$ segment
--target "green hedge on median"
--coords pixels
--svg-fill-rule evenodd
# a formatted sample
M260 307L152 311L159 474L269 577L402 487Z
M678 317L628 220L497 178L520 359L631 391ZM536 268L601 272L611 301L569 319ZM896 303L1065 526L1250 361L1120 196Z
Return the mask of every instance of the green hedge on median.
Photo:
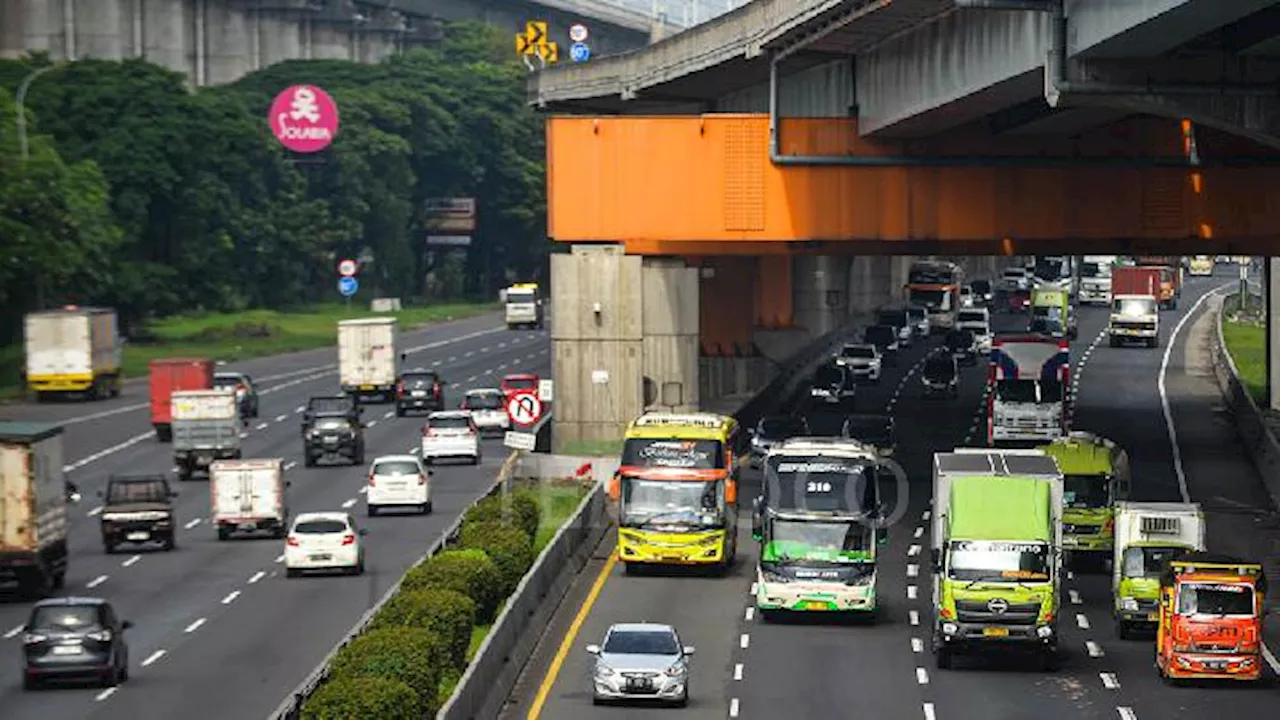
M466 667L466 654L475 622L476 610L475 603L467 596L457 591L444 589L424 589L405 592L398 592L386 603L373 619L369 629L419 628L431 631L443 642L449 662L455 667Z
M304 704L301 714L302 720L352 720L358 718L376 718L380 720L422 720L425 712L417 693L408 685L397 680L375 677L346 677L326 682Z
M534 558L533 538L515 525L493 520L476 522L463 522L460 541L461 548L482 550L490 557L498 568L502 579L500 590L502 598L509 596L532 565Z
M501 590L502 576L497 566L484 551L476 549L446 550L410 569L401 581L400 592L407 592L428 589L447 589L466 594L476 605L476 624L487 625L493 621L496 610L502 599Z
M437 708L439 688L443 669L449 661L447 648L436 634L426 629L389 627L364 633L337 653L330 666L330 678L337 679L355 677L374 677L400 681L415 691L425 714L434 713Z
M536 537L539 527L541 516L540 503L535 493L527 490L520 490L506 495L496 495L485 498L468 510L464 516L466 522L504 521L514 524L531 537Z

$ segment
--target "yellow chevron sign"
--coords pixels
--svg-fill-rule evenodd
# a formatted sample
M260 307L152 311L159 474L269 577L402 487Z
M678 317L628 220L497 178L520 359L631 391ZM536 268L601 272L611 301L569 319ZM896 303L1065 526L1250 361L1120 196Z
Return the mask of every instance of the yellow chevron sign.
M537 56L547 63L554 63L558 61L558 44L548 39L548 23L544 21L527 21L524 32L515 34L515 47L517 55L528 56Z

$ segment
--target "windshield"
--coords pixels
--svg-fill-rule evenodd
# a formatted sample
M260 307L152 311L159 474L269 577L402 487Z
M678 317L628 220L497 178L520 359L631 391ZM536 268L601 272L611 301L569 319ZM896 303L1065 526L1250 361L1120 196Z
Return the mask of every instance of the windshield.
M509 290L507 293L507 303L533 303L535 300L535 295L533 291L525 290L513 291Z
M440 417L428 417L427 426L431 429L470 430L470 422L467 417L459 416L448 416Z
M397 476L415 476L420 474L419 468L415 462L395 460L389 460L376 463L373 468L372 474L376 475Z
M775 455L767 461L763 504L781 512L800 510L804 511L873 514L878 503L877 488L874 482L869 481L868 461L855 458L841 458L793 455Z
M1147 315L1156 314L1155 299L1120 299L1113 302L1112 313L1125 316L1136 317Z
M527 378L529 377L514 378L510 377L503 380L503 384L506 388L513 389L533 389L537 388L538 382L536 378Z
M1250 616L1254 615L1254 600L1252 587L1248 585L1217 583L1192 583L1182 583L1178 589L1178 614L1183 615Z
M868 553L873 543L872 528L852 521L834 521L792 520L776 519L769 523L766 539L765 561L799 561L856 562L870 559Z
M94 631L101 628L99 607L95 605L81 605L77 606L47 606L34 609L28 625L28 631L50 631L64 633L73 633Z
M993 541L952 541L949 547L948 572L951 579L962 581L1045 581L1049 579L1048 546L1044 543L1024 543Z
M957 317L957 322L967 324L973 323L987 325L987 317L983 312L965 311L961 311Z
M956 368L954 362L947 358L931 358L926 363L922 371L926 377L933 378L949 379L955 376L956 372Z
M215 376L213 380L213 386L217 389L232 389L237 388L242 384L248 384L238 376Z
M1043 403L1060 402L1062 397L1062 383L1058 381L1014 379L1004 379L997 382L997 399L1004 402L1019 403Z
M294 526L293 533L298 534L332 534L345 532L348 528L347 524L341 520L327 519L321 520L311 520L299 522Z
M1188 548L1180 547L1129 547L1124 550L1122 564L1123 577L1138 578L1158 579L1165 565L1177 556L1186 552Z
M144 481L116 482L110 483L107 498L108 502L115 503L144 502L162 502L167 500L169 496L168 489L165 482L160 480Z
M843 383L845 377L843 372L833 367L827 366L816 371L813 380L813 385L821 387L829 387L838 386Z
M975 339L972 331L966 329L949 331L946 337L946 344L949 348L956 349L965 349L970 348L973 344Z
M912 321L919 322L926 320L927 316L927 310L922 307L911 307L906 310L908 316Z
M609 634L601 652L612 654L666 655L676 655L680 653L680 649L673 634L659 631L614 631Z
M501 409L504 405L502 396L497 393L483 393L479 394L470 394L466 396L466 408L471 409L484 410Z
M401 379L405 386L411 388L421 388L434 386L438 381L437 375L430 373L419 373L415 374L405 374Z
M848 358L875 358L875 349L870 346L845 346L842 352L842 356Z
M349 421L345 416L339 417L318 417L315 421L314 428L321 430L337 430L349 428Z
M901 311L890 311L888 312L883 312L878 315L878 324L889 325L896 327L902 327L908 324L908 320L905 312Z
M976 280L971 283L971 288L974 293L981 294L987 294L991 292L991 286L989 282L985 280Z
M1094 509L1107 507L1111 501L1109 491L1111 478L1106 475L1077 475L1067 474L1064 478L1064 503L1067 507L1075 509Z
M882 325L877 325L867 328L864 334L865 339L870 343L887 346L896 340L896 334L891 327Z
M921 305L932 310L949 309L949 303L946 302L948 296L945 291L939 290L910 289L908 297L909 301L913 304Z
M657 480L624 476L622 484L622 524L634 526L643 526L647 524L681 524L714 526L719 523L723 510L722 483L714 481L707 482L680 480Z
M1060 306L1048 305L1037 305L1031 309L1034 317L1058 321L1062 314L1062 309Z
M1088 262L1090 263L1082 263L1080 267L1080 276L1083 278L1109 278L1111 275L1111 266L1099 263Z
M799 419L793 418L774 418L762 420L758 428L758 434L764 438L783 439L800 435L805 432L804 424Z
M1058 257L1041 257L1036 260L1034 269L1034 273L1036 277L1047 280L1056 280L1061 278L1063 274L1065 264L1062 258Z
M723 468L725 463L722 445L718 440L697 440L632 438L625 441L621 460L622 466L659 467L695 469L716 469Z

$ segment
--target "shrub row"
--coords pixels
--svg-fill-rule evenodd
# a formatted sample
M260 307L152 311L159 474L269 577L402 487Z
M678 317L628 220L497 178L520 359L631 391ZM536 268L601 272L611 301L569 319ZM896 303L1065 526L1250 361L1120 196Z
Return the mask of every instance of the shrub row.
M301 716L306 720L334 720L363 717L391 719L433 717L467 664L467 655L474 627L492 624L501 603L511 594L534 561L534 546L542 511L536 490L519 490L504 496L490 496L476 503L465 514L457 543L407 571L396 594L379 610L364 633L339 651L329 666L329 679L304 704Z

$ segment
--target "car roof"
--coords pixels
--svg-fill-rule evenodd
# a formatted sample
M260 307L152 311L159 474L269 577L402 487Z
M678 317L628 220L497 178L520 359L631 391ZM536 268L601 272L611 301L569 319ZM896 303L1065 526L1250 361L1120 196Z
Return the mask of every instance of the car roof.
M845 343L843 347L845 349L855 348L860 349L869 349L874 350L878 348L874 344L862 342L863 343Z
M625 632L668 632L676 635L675 627L665 624L641 622L639 623L616 623L610 626L607 632L611 633L616 631Z
M400 462L404 461L417 463L419 460L416 455L408 454L394 454L390 455L384 455L374 458L373 463L375 465L382 462Z
M295 525L305 521L326 520L342 520L348 522L352 521L349 513L338 511L321 511L319 512L313 512L299 513L295 518L294 523Z
M446 411L432 411L427 417L427 421L434 419L445 419L470 418L473 413L469 410L448 410Z
M429 374L434 375L438 374L437 371L431 369L418 367L403 371L401 375L422 374Z
M502 392L499 388L476 388L466 391L466 396L481 395L488 395L492 394L501 396Z
M55 607L94 606L106 606L110 604L105 598L78 596L46 598L33 603L32 608Z
M214 373L214 378L236 378L236 379L249 377L246 373L234 371L223 371Z
M512 373L504 375L503 380L516 379L537 379L539 376L533 373Z

